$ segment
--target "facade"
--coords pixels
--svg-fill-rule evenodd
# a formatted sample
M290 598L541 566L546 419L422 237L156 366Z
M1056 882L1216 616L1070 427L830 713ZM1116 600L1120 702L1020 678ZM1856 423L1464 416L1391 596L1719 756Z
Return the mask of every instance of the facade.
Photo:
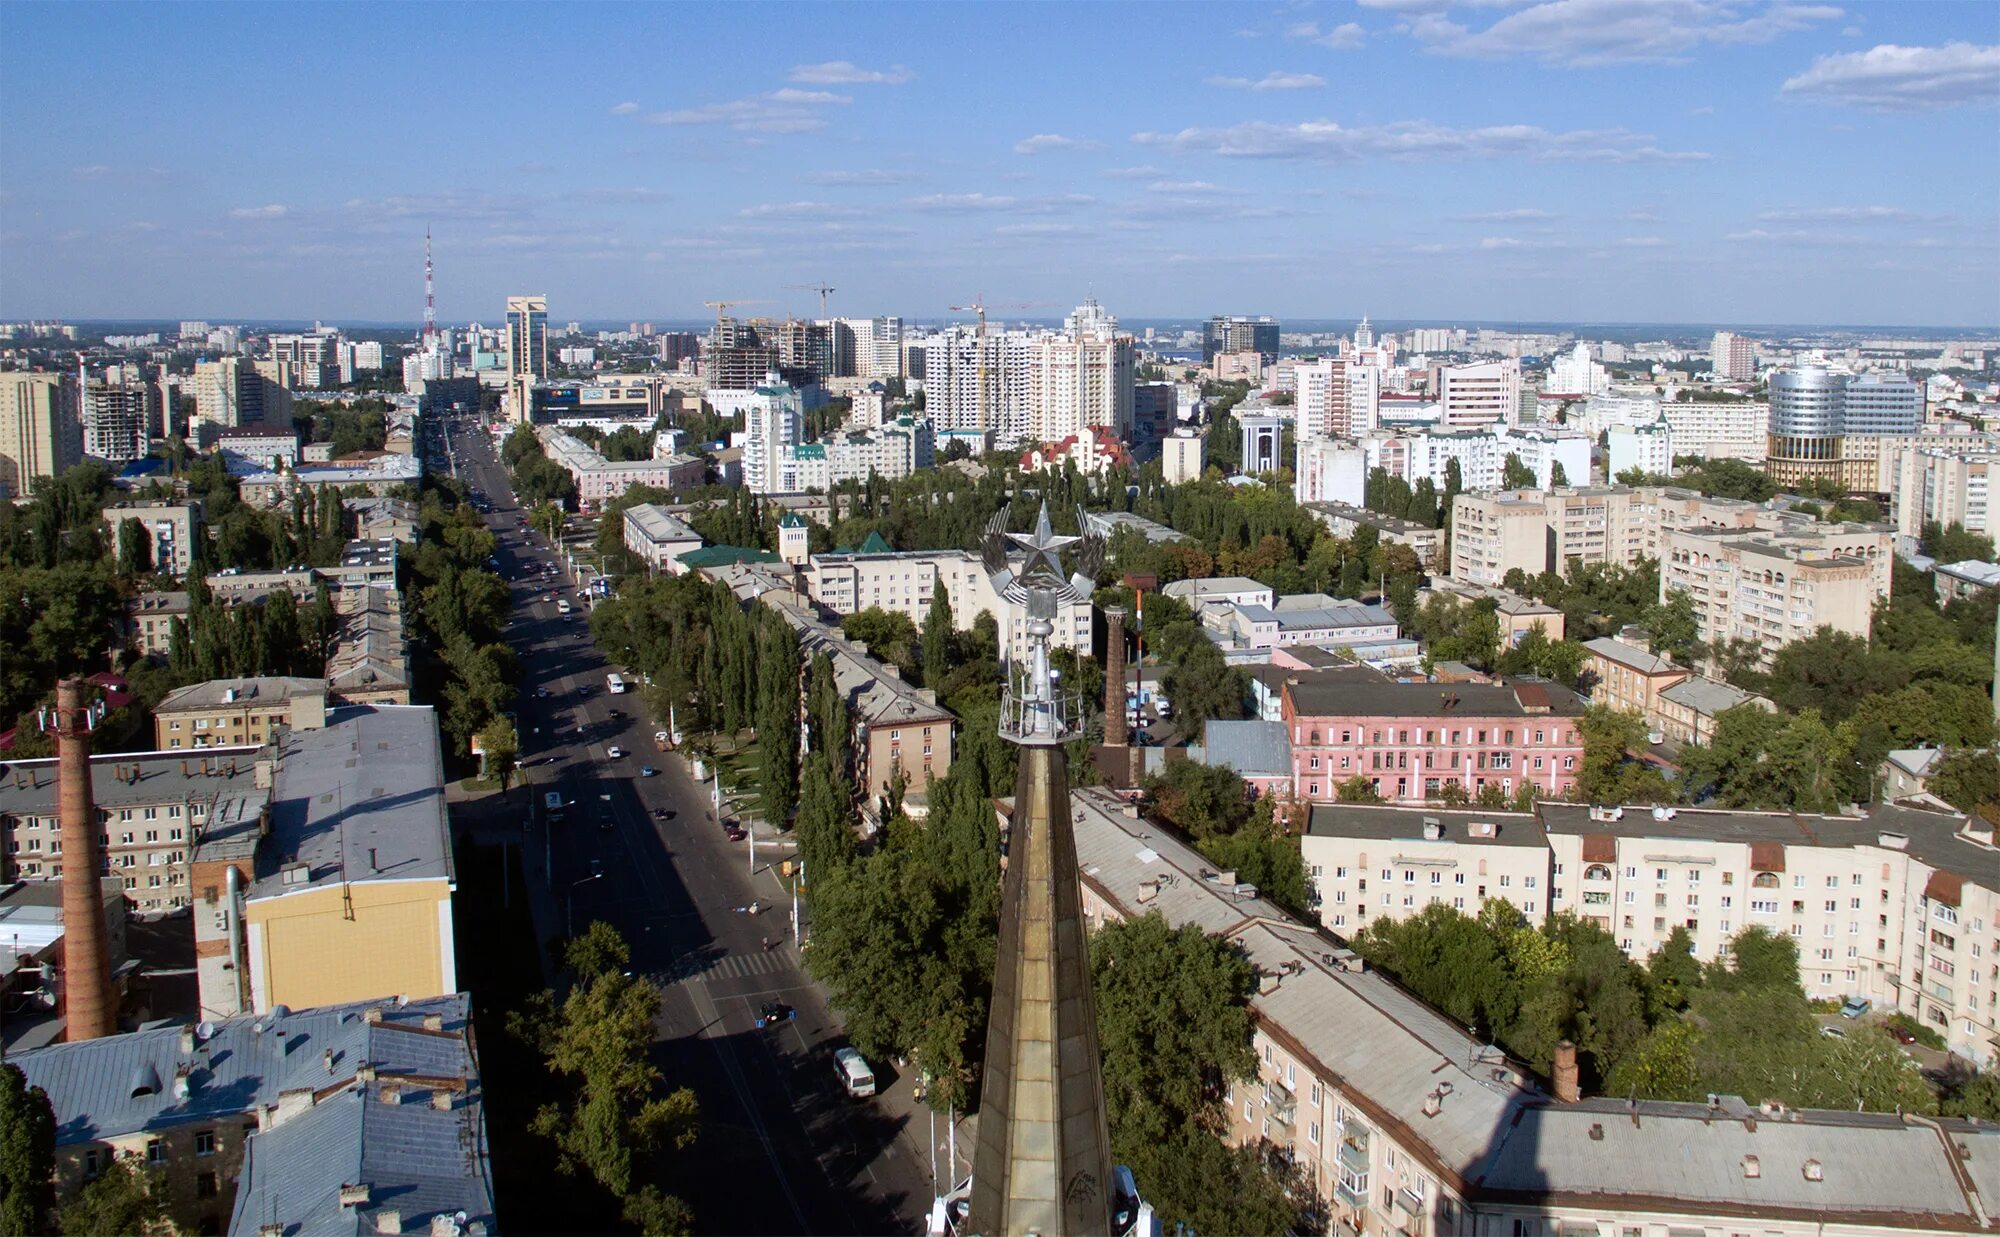
M159 387L142 381L128 382L87 382L82 387L80 416L83 455L115 464L123 464L146 456L156 427L161 424Z
M956 628L969 631L980 612L990 613L997 619L1002 657L1010 661L1026 654L1026 616L997 595L977 555L958 550L896 552L883 543L854 550L812 555L803 578L810 600L841 617L874 607L902 614L921 630L928 617L933 593L941 587L946 593ZM1087 652L1091 647L1091 620L1087 603L1059 606L1051 646Z
M119 501L107 505L102 513L108 544L117 546L123 522L137 519L147 535L154 571L184 578L192 569L196 547L204 525L204 510L198 499L179 502Z
M282 1018L239 1017L192 1027L165 1026L13 1054L9 1060L47 1093L57 1121L56 1198L68 1203L116 1157L131 1157L158 1171L168 1211L182 1231L225 1232L245 1237L265 1232L496 1232L480 1080L466 997L402 1003L391 1000L286 1013Z
M1672 476L1675 450L1674 435L1670 422L1660 420L1636 426L1615 426L1607 431L1606 460L1606 474L1613 479L1629 470L1636 469L1647 476Z
M1400 803L1436 800L1445 782L1459 783L1471 797L1490 784L1511 795L1522 783L1555 798L1573 786L1584 749L1578 721L1584 705L1559 684L1530 680L1499 684L1438 685L1394 682L1367 670L1335 670L1294 676L1284 683L1280 715L1290 729L1295 764L1293 798L1332 801L1340 783L1356 777L1369 781L1383 799Z
M1766 471L1782 485L1820 479L1853 488L1871 488L1876 481L1883 439L1912 436L1922 428L1925 404L1924 388L1901 374L1870 373L1853 376L1813 366L1776 370L1769 376L1770 410Z
M701 459L693 456L669 456L665 458L615 462L607 460L596 448L555 426L536 426L536 433L550 459L570 473L577 484L580 502L586 510L595 510L633 486L644 485L671 491L688 489L703 482L706 469Z
M199 898L218 913L196 915L196 965L204 1013L215 1015L338 1004L392 994L416 1000L457 992L451 901L455 885L436 716L430 707L376 706L335 710L323 728L288 730L265 749L258 780L268 783L269 809L263 820L238 813L204 829L193 847L191 878Z
M1509 902L1532 923L1546 918L1552 893L1548 841L1535 814L1477 810L1425 810L1356 804L1314 803L1300 849L1317 895L1320 924L1339 936L1354 936L1375 920L1401 921L1434 904L1445 904L1476 917L1487 898Z
M1941 605L1957 600L1968 599L2000 587L2000 564L1978 560L1966 560L1956 563L1938 565L1933 572L1935 592Z
M1328 438L1307 439L1300 436L1296 444L1297 463L1294 472L1294 497L1300 504L1335 503L1358 506L1364 501L1369 467L1365 449L1355 442Z
M1717 379L1727 381L1746 381L1754 379L1756 372L1754 343L1750 340L1726 330L1714 334L1710 351L1712 371Z
M1517 423L1522 380L1518 360L1511 359L1470 365L1441 367L1438 391L1442 412L1442 424L1448 429L1464 429Z
M1971 1123L1829 1112L1759 1111L1736 1097L1718 1096L1712 1105L1579 1098L1558 1082L1545 1090L1530 1072L1388 981L1322 929L1297 923L1256 890L1233 880L1108 793L1091 788L1072 795L1086 921L1092 925L1160 912L1170 925L1223 934L1245 951L1261 978L1249 1001L1257 1075L1232 1081L1225 1099L1230 1139L1290 1157L1329 1205L1328 1232L1450 1237L1675 1237L1696 1233L1806 1237L1974 1230L1986 1223L1981 1182L2000 1165L2000 1135ZM1488 890L1497 892L1497 845L1481 842L1465 861L1489 860ZM1429 898L1429 871L1412 864L1413 887ZM1395 867L1395 911L1405 888Z
M156 748L161 751L209 747L262 746L284 730L318 729L326 724L327 692L325 680L308 678L261 677L244 679L216 680L184 687L168 693L154 709Z
M1645 715L1649 729L1658 730L1665 741L1678 744L1695 743L1706 745L1714 741L1718 715L1730 709L1747 704L1773 712L1776 708L1768 699L1745 691L1725 682L1698 675L1691 676L1658 692L1654 710Z
M301 453L297 434L288 428L264 427L259 426L224 430L216 434L212 445L222 454L232 473L281 472L300 463Z
M744 430L735 443L743 448L744 485L753 493L793 492L804 487L786 487L783 483L785 458L788 450L800 444L802 435L803 399L798 388L767 381L765 385L758 387L743 404Z
M1919 537L1925 523L1963 526L1967 531L1992 534L2000 530L1994 511L1995 480L2000 478L2000 434L1930 435L1884 442L1879 461L1877 482L1870 488L1889 496L1890 519L1900 536Z
M1199 479L1204 469L1204 440L1198 432L1191 430L1178 430L1162 440L1162 478L1169 484L1180 484Z
M655 504L637 504L625 509L623 516L623 536L626 547L645 561L650 570L680 575L679 556L702 546L704 540L682 518Z
M1714 402L1701 400L1667 402L1660 405L1660 417L1670 427L1674 452L1683 455L1699 455L1708 459L1730 458L1762 466L1768 451L1769 404L1761 402Z
M505 367L509 375L516 379L542 380L549 376L548 339L548 307L546 295L508 296L506 303Z
M91 757L93 796L104 826L105 876L118 879L133 910L144 913L168 912L190 905L189 852L212 819L242 814L254 820L261 812L268 793L257 785L258 749L246 746L193 753L104 754ZM0 787L0 880L37 882L59 880L63 869L57 809L55 759L11 761Z
M43 478L52 479L83 459L83 439L78 410L78 395L74 377L50 373L0 372L0 499L21 499L32 495Z
M1205 324L1203 338L1203 365L1212 365L1218 355L1249 352L1259 354L1266 363L1275 363L1279 355L1281 327L1279 322L1267 316L1255 318L1217 315Z
M1887 597L1894 542L1887 531L1860 525L1825 525L1797 533L1688 529L1664 531L1661 541L1661 599L1681 590L1691 596L1702 642L1752 640L1761 647L1767 667L1778 649L1825 626L1867 638L1875 601Z
M173 624L177 620L185 623L190 611L189 595L183 591L145 591L137 594L126 602L125 640L143 656L164 659L171 653Z
M1606 637L1585 641L1584 648L1589 652L1586 667L1597 679L1591 694L1591 701L1616 710L1650 717L1658 711L1660 694L1665 690L1688 679L1692 672L1643 648Z
M1247 476L1275 472L1284 467L1282 448L1285 421L1277 416L1242 415L1237 417L1241 437L1240 448L1240 472Z
M196 361L192 384L197 405L189 432L199 446L207 449L223 429L264 426L290 428L292 396L283 379L283 366L278 363L258 363L242 357L229 356L213 361Z

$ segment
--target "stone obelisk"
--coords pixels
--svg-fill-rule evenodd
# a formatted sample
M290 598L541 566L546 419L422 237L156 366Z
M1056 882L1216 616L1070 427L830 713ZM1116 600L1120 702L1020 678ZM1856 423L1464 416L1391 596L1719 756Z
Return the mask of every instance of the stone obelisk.
M1088 712L1081 697L1063 690L1049 664L1050 640L1061 605L1089 598L1104 548L1101 537L1055 537L1044 505L1032 535L1007 534L1003 510L988 528L984 559L999 594L1027 611L1028 655L1010 667L998 731L1021 749L999 925L998 948L973 1166L968 1231L980 1234L1102 1234L1112 1230L1113 1180L1087 942L1082 912L1064 744L1079 735ZM1079 573L1065 577L1059 552L1074 543ZM1018 574L1006 560L1009 540L1028 552Z

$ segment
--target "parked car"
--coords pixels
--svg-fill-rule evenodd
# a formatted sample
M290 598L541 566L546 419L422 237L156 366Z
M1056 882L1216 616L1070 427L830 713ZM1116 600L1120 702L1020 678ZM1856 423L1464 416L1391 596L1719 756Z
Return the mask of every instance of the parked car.
M796 1017L796 1010L785 1002L775 1000L764 1003L759 1009L756 1020L757 1027L764 1028L780 1022L792 1020Z
M1822 1037L1830 1039L1846 1039L1846 1033L1841 1027L1829 1024L1820 1026L1820 1033Z
M657 771L653 766L647 765L641 767L639 773L642 778L650 778L656 776Z
M741 842L747 838L747 833L742 829L732 824L725 827L725 835L730 842Z
M1845 1018L1853 1019L1861 1017L1871 1009L1872 1005L1868 999L1857 997L1851 997L1842 1006L1839 1012Z
M1894 1023L1887 1023L1883 1028L1897 1043L1907 1046L1917 1042L1917 1038L1912 1032L1902 1025Z
M622 758L625 754L624 749L617 745L611 745L607 750L607 758L616 759Z

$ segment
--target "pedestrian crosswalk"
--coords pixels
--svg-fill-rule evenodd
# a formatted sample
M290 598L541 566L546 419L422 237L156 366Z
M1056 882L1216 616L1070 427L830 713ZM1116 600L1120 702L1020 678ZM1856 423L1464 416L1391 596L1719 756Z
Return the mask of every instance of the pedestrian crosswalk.
M691 955L680 960L661 976L662 981L671 985L695 978L710 980L774 974L791 969L795 962L787 946L752 953Z

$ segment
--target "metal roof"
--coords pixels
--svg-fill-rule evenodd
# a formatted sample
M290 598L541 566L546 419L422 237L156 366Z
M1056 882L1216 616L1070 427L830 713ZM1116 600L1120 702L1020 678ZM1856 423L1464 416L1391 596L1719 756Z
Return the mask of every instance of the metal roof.
M1208 720L1205 725L1203 745L1206 763L1212 766L1227 766L1243 776L1263 774L1290 774L1292 763L1288 729L1283 722Z
M1547 848L1547 836L1535 814L1482 810L1442 810L1425 808L1335 803L1313 804L1306 833L1312 836L1380 839L1387 841L1426 843L1425 827L1434 822L1442 832L1437 844L1463 844ZM1473 831L1473 825L1491 826L1491 833Z
M1448 685L1398 682L1373 674L1357 674L1337 671L1303 673L1286 686L1301 717L1352 717L1385 716L1433 718L1478 718L1529 719L1544 715L1528 713L1518 692L1531 686L1546 693L1552 715L1574 717L1584 713L1583 705L1572 692L1550 681L1520 679L1508 684L1453 683Z

